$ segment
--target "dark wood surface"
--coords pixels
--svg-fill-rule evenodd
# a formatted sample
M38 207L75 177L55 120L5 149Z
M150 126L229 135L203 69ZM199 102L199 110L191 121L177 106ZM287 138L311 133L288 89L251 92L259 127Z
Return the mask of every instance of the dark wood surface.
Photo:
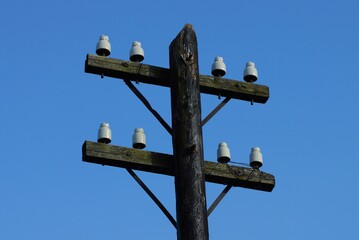
M177 240L208 240L208 224L205 187L204 160L201 119L201 109L199 75L198 61L197 38L192 25L186 24L182 30L172 42L170 46L171 97L172 121L172 136L175 172L176 207L177 211Z

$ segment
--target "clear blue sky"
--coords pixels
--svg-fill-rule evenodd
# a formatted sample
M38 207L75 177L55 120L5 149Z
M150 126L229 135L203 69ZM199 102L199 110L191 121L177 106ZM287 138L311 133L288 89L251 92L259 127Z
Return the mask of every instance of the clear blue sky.
M255 61L259 74L258 83L270 86L270 100L264 105L232 100L203 128L205 159L215 161L217 144L225 140L231 149L232 160L247 163L251 146L261 146L264 159L263 170L276 176L276 188L270 193L238 188L232 189L209 218L210 240L235 239L301 239L359 239L358 226L359 204L358 170L359 114L358 110L359 68L359 2L354 0L312 1L162 1L48 1L25 1L15 0L2 3L0 10L1 39L0 78L0 150L0 239L32 239L41 240L84 239L88 240L101 239L176 239L176 233L172 225L124 169L108 167L82 162L81 147L85 140L95 141L99 124L105 120L111 124L114 145L130 147L133 128L142 127L146 130L148 145L147 150L168 153L172 153L170 136L125 85L123 81L84 73L84 61L87 53L94 53L99 34L108 34L112 45L112 58L128 59L129 47L134 40L142 41L146 57L144 63L165 67L169 66L168 45L187 22L194 26L198 40L200 73L209 75L214 56L223 56L227 66L227 78L240 80L246 61ZM174 178L137 172L170 211L175 216ZM169 123L171 122L169 89L141 84L137 87ZM204 116L220 102L215 96L202 95L202 111ZM208 206L225 186L206 184Z

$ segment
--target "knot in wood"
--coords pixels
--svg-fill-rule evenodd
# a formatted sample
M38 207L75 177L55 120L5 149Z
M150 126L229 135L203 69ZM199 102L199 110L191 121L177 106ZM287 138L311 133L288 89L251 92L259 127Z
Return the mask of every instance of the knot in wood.
M122 61L121 66L126 67L130 66L129 65L127 62L123 62Z
M191 154L197 151L197 146L198 145L194 144L188 148L188 154Z
M188 65L192 64L196 61L195 60L194 56L190 53L184 53L186 54L182 54L181 56L185 64Z

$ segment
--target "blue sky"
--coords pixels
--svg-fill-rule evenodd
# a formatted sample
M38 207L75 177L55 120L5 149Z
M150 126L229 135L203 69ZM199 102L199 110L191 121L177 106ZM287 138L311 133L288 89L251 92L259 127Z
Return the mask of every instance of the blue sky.
M359 31L358 2L353 0L313 1L144 1L25 1L16 0L3 3L0 12L1 37L0 84L1 135L0 140L0 239L128 239L176 239L176 232L172 225L143 191L123 169L108 167L81 162L81 145L86 140L96 141L99 124L107 120L111 125L114 145L130 146L133 129L139 127L145 128L148 144L147 150L172 154L172 143L169 135L125 85L122 80L106 78L84 73L84 61L87 53L94 54L99 35L108 34L112 45L112 58L127 59L132 41L141 41L146 55L144 63L164 67L169 67L168 45L186 23L191 23L197 32L200 73L208 75L215 56L222 56L227 66L227 78L241 80L245 63L250 60L255 62L259 73L258 84L270 86L270 100L265 104L251 105L247 102L232 100L203 128L205 159L215 161L218 142L227 141L234 161L247 162L251 146L260 146L265 161L262 170L276 176L276 188L270 193L238 188L232 189L209 218L210 239L358 239L359 190L358 185L358 127ZM138 174L175 217L174 178L139 172ZM137 86L167 122L171 122L169 89L141 84ZM207 115L219 102L216 96L202 95L202 116ZM225 186L207 183L207 205L211 204Z

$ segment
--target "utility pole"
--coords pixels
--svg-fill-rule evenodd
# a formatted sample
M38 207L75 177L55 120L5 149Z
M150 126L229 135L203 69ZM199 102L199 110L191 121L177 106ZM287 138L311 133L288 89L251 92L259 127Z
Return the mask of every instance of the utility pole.
M216 77L199 75L198 60L197 39L192 25L186 24L169 46L170 69L163 68L99 56L88 55L85 64L85 72L123 79L127 85L152 113L172 136L173 156L165 154L142 150L85 141L82 149L83 161L127 169L130 174L140 185L165 214L177 230L177 240L208 240L208 216L232 186L242 187L271 192L275 185L275 180L273 175L261 171L257 168L248 168L228 165L227 163L216 163L204 160L202 132L203 125L232 98L253 102L265 103L269 97L269 88L261 85ZM176 204L176 221L154 195L132 170L138 170L174 176L175 180ZM167 124L131 82L135 81L167 87L171 89L172 128ZM200 92L226 97L224 101L202 121L200 96ZM205 185L205 181L227 185L223 191L207 211Z
M182 240L189 239L208 240L208 227L205 186L203 145L201 119L201 109L198 61L197 40L196 35L191 25L187 24L172 42L170 46L170 69L172 74L171 89L172 125L172 139L173 144L175 168L175 178L177 221L177 238Z

